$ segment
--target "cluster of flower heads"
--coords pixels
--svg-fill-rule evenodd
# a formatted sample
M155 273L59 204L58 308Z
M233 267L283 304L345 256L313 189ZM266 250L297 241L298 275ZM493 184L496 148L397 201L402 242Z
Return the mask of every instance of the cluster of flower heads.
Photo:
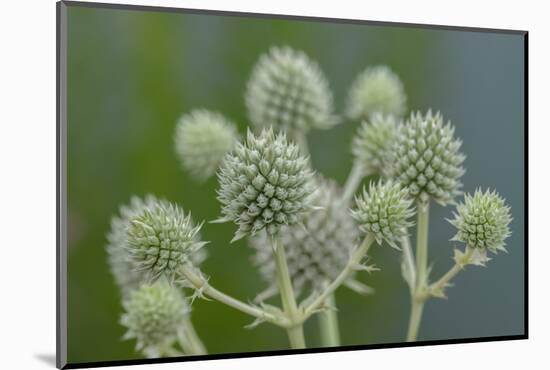
M184 168L200 182L217 173L219 185L217 198L221 205L221 217L214 222L231 222L239 226L232 241L247 237L256 253L253 260L270 287L261 297L266 298L277 291L276 269L272 248L272 238L279 238L286 250L289 272L297 295L319 291L342 271L357 244L360 231L372 235L379 244L385 242L396 248L401 238L407 235L416 204L423 205L433 200L443 205L452 204L461 192L464 156L460 151L461 141L454 137L454 126L444 122L441 113L413 113L404 120L407 99L400 78L386 66L366 68L354 81L348 93L346 117L360 124L352 143L353 158L365 174L380 174L383 179L372 183L356 196L353 211L341 202L341 189L333 182L313 175L310 161L293 141L313 129L327 129L340 122L333 113L332 95L327 81L318 65L302 52L286 47L275 47L261 57L254 68L246 89L245 100L249 118L257 133L249 131L241 142L235 125L218 113L202 110L195 110L181 117L175 132L175 148ZM123 294L125 312L120 322L129 329L125 338L136 338L138 349L170 345L182 317L189 314L189 306L172 283L181 265L190 263L196 266L205 258L199 228L181 208L162 199L148 196L143 199L135 197L112 219L107 248L112 273ZM504 250L505 240L510 234L510 209L496 192L478 190L472 195L466 195L450 222L458 230L453 240L460 241L479 252ZM345 283L363 294L370 290L350 276Z
M265 229L269 235L276 235L282 226L297 224L303 214L310 210L311 181L313 173L310 168L309 159L301 155L298 146L288 141L284 133L275 134L270 128L263 130L257 137L249 130L245 141L237 145L234 151L226 156L220 168L218 175L220 187L218 191L218 199L222 206L222 217L218 222L232 221L239 226L233 240L237 240Z
M333 98L327 81L319 66L304 53L288 47L274 47L266 54L262 55L254 68L247 86L245 99L250 121L255 127L262 128L272 127L277 130L283 130L291 134L297 132L304 133L312 129L327 129L339 123L333 113Z
M339 202L341 190L335 182L316 175L315 179L316 189L312 198L312 203L316 208L307 214L300 225L285 226L281 228L280 237L281 242L285 247L289 271L297 295L304 294L308 295L315 291L321 291L325 284L335 279L348 262L350 253L356 245L359 234L359 228L345 206L343 208ZM265 281L269 284L269 289L260 297L265 297L277 293L276 274L276 268L271 245L271 237L263 231L250 239L250 243L256 252L253 260ZM361 293L367 293L371 290L351 277L346 282L347 286Z

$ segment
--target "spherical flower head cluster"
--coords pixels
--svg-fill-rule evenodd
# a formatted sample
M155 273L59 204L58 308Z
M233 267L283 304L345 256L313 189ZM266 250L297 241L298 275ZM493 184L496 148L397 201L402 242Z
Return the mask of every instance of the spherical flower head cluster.
M360 164L364 171L370 174L381 173L384 165L384 160L392 146L397 132L397 121L394 115L386 115L379 113L374 113L367 121L363 121L354 138L352 144L352 152L355 158L356 163Z
M367 192L365 187L362 194L355 199L356 204L356 208L352 211L352 215L360 226L361 230L367 233L371 233L380 245L385 240L391 247L398 248L396 242L400 238L407 235L407 228L413 225L409 220L414 214L413 201L408 195L408 191L398 183L390 181L384 182L380 181L377 183L371 183Z
M255 127L262 128L271 126L276 130L281 130L293 135L297 133L305 133L311 129L327 129L339 122L333 114L333 100L329 85L319 66L304 53L288 47L272 47L267 54L262 55L254 68L246 89L245 100L250 120Z
M468 247L484 250L488 250L494 253L500 250L504 250L505 241L511 234L509 227L511 221L510 210L505 201L497 192L488 190L483 192L478 188L473 195L467 194L464 199L464 203L458 204L453 220L449 220L451 224L457 228L457 233L452 240L464 242Z
M462 186L460 179L464 172L463 164L465 157L460 151L461 141L454 138L454 128L449 122L443 125L443 117L439 112L434 115L430 110L425 116L419 112L412 114L405 124L399 127L394 144L388 155L385 169L387 177L397 181L409 189L410 195L423 203L427 203L431 198L443 206L453 202L455 198L459 193Z
M200 241L199 231L202 225L195 226L190 215L186 215L182 209L176 205L162 202L152 207L145 209L135 217L130 220L130 226L127 231L128 237L128 253L137 270L145 272L152 281L164 275L171 281L176 277L179 268L186 263L192 263L192 256L207 243Z
M311 179L313 174L309 165L309 159L301 155L298 146L288 141L284 133L274 134L273 129L264 129L257 137L249 130L245 142L238 145L232 153L227 154L220 168L218 175L220 187L218 191L218 199L222 206L222 217L214 222L235 222L239 227L232 242L264 229L271 235L276 234L282 226L297 224L304 213L310 210Z
M215 174L225 154L233 149L238 139L238 134L235 125L221 114L202 109L198 109L184 115L179 120L176 128L175 139L175 147L176 153L181 161L183 167L194 177L199 181L203 181Z
M346 266L352 249L356 243L359 233L357 225L345 207L340 204L341 189L334 182L315 176L317 188L313 195L312 202L317 208L303 217L303 225L285 226L281 228L280 239L285 248L289 272L295 293L308 295L315 291L321 291L326 283L332 281L342 270ZM253 260L265 281L271 284L266 293L277 293L277 279L275 261L271 244L270 236L263 232L249 239L255 253ZM360 283L350 278L346 284L350 287L363 287Z
M346 112L349 119L356 120L366 120L374 113L392 114L401 117L405 112L407 99L402 82L396 74L387 66L367 67L356 79L352 84L348 94Z
M151 285L145 284L132 292L128 300L123 301L123 305L125 312L121 318L121 324L127 328L127 332L122 339L131 339L135 338L137 341L136 349L141 350L150 347L170 345L175 340L178 328L183 320L185 315L189 313L189 307L180 293L178 289L164 282L159 281Z

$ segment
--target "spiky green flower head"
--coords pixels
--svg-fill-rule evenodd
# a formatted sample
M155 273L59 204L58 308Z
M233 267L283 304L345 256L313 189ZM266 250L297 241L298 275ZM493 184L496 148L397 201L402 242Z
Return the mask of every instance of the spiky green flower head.
M362 122L352 143L352 152L355 158L356 163L360 164L363 170L367 173L372 174L381 173L384 166L384 160L392 146L397 133L397 120L394 115L389 114L375 113L367 120Z
M131 293L128 300L123 301L124 312L121 318L121 324L128 329L123 338L124 339L136 339L137 343L136 350L145 350L152 347L160 347L169 346L176 338L178 327L180 326L185 315L189 314L190 310L188 305L177 288L170 285L163 281L158 281L153 284L144 284Z
M195 178L200 181L203 181L215 174L225 154L232 150L238 139L238 133L235 125L229 120L219 113L202 109L192 110L189 114L183 115L178 121L175 134L175 150L184 168Z
M276 235L282 226L295 224L299 222L302 215L310 210L311 179L313 174L309 164L309 159L301 155L298 146L288 141L284 133L274 134L273 129L264 129L257 137L249 129L245 143L239 143L233 152L226 155L218 174L219 183L218 198L222 206L222 217L214 222L234 222L239 227L232 242L265 229L270 236Z
M119 287L123 296L127 297L129 293L141 285L147 278L147 274L139 270L129 254L128 231L131 225L131 220L139 215L147 209L152 209L158 204L170 205L165 199L160 199L153 195L149 194L144 197L132 196L128 204L120 205L118 214L114 215L111 220L111 228L107 235L108 242L106 247L110 269L116 283ZM193 264L197 266L201 264L206 257L206 253L204 249L200 249L192 255Z
M258 128L271 127L278 131L285 131L291 135L307 133L311 129L329 129L339 122L333 114L333 100L329 85L319 66L304 53L286 46L284 47L272 47L267 54L262 55L254 68L245 92L245 100L250 121Z
M355 198L356 207L352 212L352 216L358 223L361 230L367 233L372 233L379 245L384 241L394 248L398 248L396 242L400 238L407 235L407 228L413 225L409 220L414 214L413 201L409 196L407 189L403 187L398 183L391 181L384 182L381 180L376 183L370 183L368 191L364 186L362 194Z
M358 226L345 207L341 206L340 202L341 190L335 182L316 176L315 180L317 188L312 197L312 203L318 208L304 216L303 225L283 226L280 233L281 242L285 247L289 272L295 293L308 295L316 291L321 291L326 283L336 278L348 262L350 253L357 241L359 234ZM269 285L268 289L258 297L266 298L278 292L275 260L273 254L270 237L266 233L262 232L249 239L251 245L255 251L253 262L258 268L262 277ZM369 288L350 277L346 283L348 287L362 293L368 292Z
M389 67L381 65L367 68L355 79L350 88L348 95L346 111L348 118L355 120L368 120L372 114L376 113L391 114L400 117L405 113L407 99L402 82L399 78Z
M460 152L462 142L454 137L454 128L449 121L444 125L441 113L432 114L431 110L425 116L418 112L412 114L405 124L399 127L393 148L389 152L385 168L387 177L396 180L409 189L410 195L425 204L431 199L444 206L454 202L455 197L461 193L462 184L460 180L465 171L462 165L466 156Z
M145 209L130 220L130 226L127 230L128 240L128 251L130 258L136 269L146 274L150 280L155 280L161 276L167 277L169 281L173 281L177 274L180 267L187 263L193 263L193 256L207 243L200 240L199 231L202 225L195 226L189 213L187 216L179 206L165 202L160 202L151 207Z
M467 193L464 198L464 202L457 205L453 220L449 220L451 224L457 228L457 234L451 239L454 240L464 242L468 247L473 248L490 251L494 253L504 249L505 241L511 234L509 227L511 221L510 208L502 197L494 191L487 190L483 192L478 188L473 195Z

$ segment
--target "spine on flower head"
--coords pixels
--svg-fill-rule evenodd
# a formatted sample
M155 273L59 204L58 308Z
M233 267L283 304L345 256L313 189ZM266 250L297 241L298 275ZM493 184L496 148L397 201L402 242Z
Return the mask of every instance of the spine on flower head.
M237 146L233 152L226 155L218 174L219 183L218 198L222 206L222 217L216 222L233 222L239 227L233 241L258 232L265 229L269 235L275 235L283 225L292 225L298 223L303 214L310 210L311 180L313 173L309 166L309 159L301 155L298 146L288 141L284 133L275 134L271 128L263 130L258 136L249 131L246 140Z
M253 125L259 128L272 127L278 131L284 131L290 134L305 133L311 129L326 129L335 125L338 121L333 114L333 100L329 85L319 66L304 53L288 47L272 47L267 54L262 55L254 68L247 86L245 97L249 118Z

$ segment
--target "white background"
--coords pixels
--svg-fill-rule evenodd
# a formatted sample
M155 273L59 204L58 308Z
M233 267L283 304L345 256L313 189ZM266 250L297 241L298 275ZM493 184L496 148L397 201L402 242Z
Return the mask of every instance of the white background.
M55 1L51 0L2 1L0 29L1 70L0 139L0 355L0 367L10 369L52 368L55 349L55 180ZM199 362L133 367L141 369L265 369L312 367L327 369L360 367L366 369L397 368L448 369L483 368L516 369L526 364L531 368L549 368L550 361L544 351L549 351L550 335L550 304L548 284L550 276L550 245L546 240L548 227L545 223L550 212L548 170L550 118L548 114L549 94L550 47L548 11L542 1L416 1L306 1L290 0L262 1L242 0L222 1L137 1L127 0L136 4L344 18L529 30L530 133L529 142L530 195L529 228L530 300L529 305L530 339L521 341L362 351L340 353Z

